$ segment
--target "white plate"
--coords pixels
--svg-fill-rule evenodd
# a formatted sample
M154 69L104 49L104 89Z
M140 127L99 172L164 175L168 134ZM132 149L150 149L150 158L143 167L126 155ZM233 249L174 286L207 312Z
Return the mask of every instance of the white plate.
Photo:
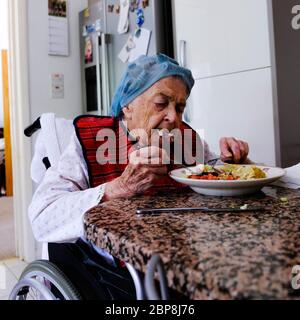
M257 192L267 185L279 179L285 175L285 170L280 168L260 166L255 166L261 169L266 173L267 177L262 179L244 180L235 180L231 181L221 180L204 180L190 179L186 177L191 174L189 170L183 168L174 170L169 173L170 177L176 181L183 184L190 186L195 192L206 195L219 196L237 196L249 194ZM221 166L216 166L217 168ZM190 168L193 170L193 167Z

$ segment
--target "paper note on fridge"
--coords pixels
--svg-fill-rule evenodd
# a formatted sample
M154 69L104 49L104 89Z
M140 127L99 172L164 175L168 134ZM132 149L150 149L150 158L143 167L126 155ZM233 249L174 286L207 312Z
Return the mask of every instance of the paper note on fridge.
M120 9L120 14L118 26L118 33L121 34L127 33L129 25L129 9L130 5L129 0L121 0L120 3L121 8Z
M151 31L144 28L141 28L139 34L138 38L136 33L134 36L133 41L135 45L133 49L129 51L129 62L131 62L135 60L141 56L142 55L147 55L150 42L151 35Z
M130 35L127 41L123 47L121 51L118 56L120 60L124 63L127 63L129 59L130 55L130 51L135 47L134 39L132 35Z

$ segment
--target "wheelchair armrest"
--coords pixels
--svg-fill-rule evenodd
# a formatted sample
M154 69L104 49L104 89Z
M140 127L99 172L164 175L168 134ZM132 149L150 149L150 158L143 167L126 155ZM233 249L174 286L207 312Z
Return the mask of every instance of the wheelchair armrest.
M147 298L151 300L169 300L169 296L167 280L165 271L163 263L159 255L155 254L156 255L153 255L149 262L147 266L147 270L145 276L145 290ZM155 283L155 278L154 280L156 270L157 270L159 275L160 293L157 291Z

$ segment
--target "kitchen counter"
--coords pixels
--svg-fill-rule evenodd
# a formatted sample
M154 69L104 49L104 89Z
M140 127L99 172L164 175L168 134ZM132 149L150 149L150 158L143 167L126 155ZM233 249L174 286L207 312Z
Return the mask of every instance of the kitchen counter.
M189 190L152 196L147 196L109 202L99 205L85 214L84 220L86 237L98 246L105 249L111 254L131 264L138 270L145 272L147 263L154 253L159 253L165 266L169 286L192 299L289 299L300 298L300 290L293 290L291 283L293 266L300 265L300 190L292 190L274 187L267 187L255 195L235 198L202 196ZM167 213L153 216L136 216L136 208L157 207L192 207L196 206L219 207L239 207L245 204L266 207L267 211L218 214L201 212L174 214Z

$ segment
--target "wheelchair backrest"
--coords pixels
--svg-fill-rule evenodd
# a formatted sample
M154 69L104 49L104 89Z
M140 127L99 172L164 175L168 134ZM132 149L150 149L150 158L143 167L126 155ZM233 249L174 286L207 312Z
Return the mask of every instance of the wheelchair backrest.
M31 178L37 185L41 182L48 168L57 164L62 153L69 143L72 135L75 132L72 120L68 120L63 118L58 118L52 113L47 113L40 116L33 124L24 130L24 134L28 137L30 137L38 130L38 134L34 148L34 152L31 164Z

